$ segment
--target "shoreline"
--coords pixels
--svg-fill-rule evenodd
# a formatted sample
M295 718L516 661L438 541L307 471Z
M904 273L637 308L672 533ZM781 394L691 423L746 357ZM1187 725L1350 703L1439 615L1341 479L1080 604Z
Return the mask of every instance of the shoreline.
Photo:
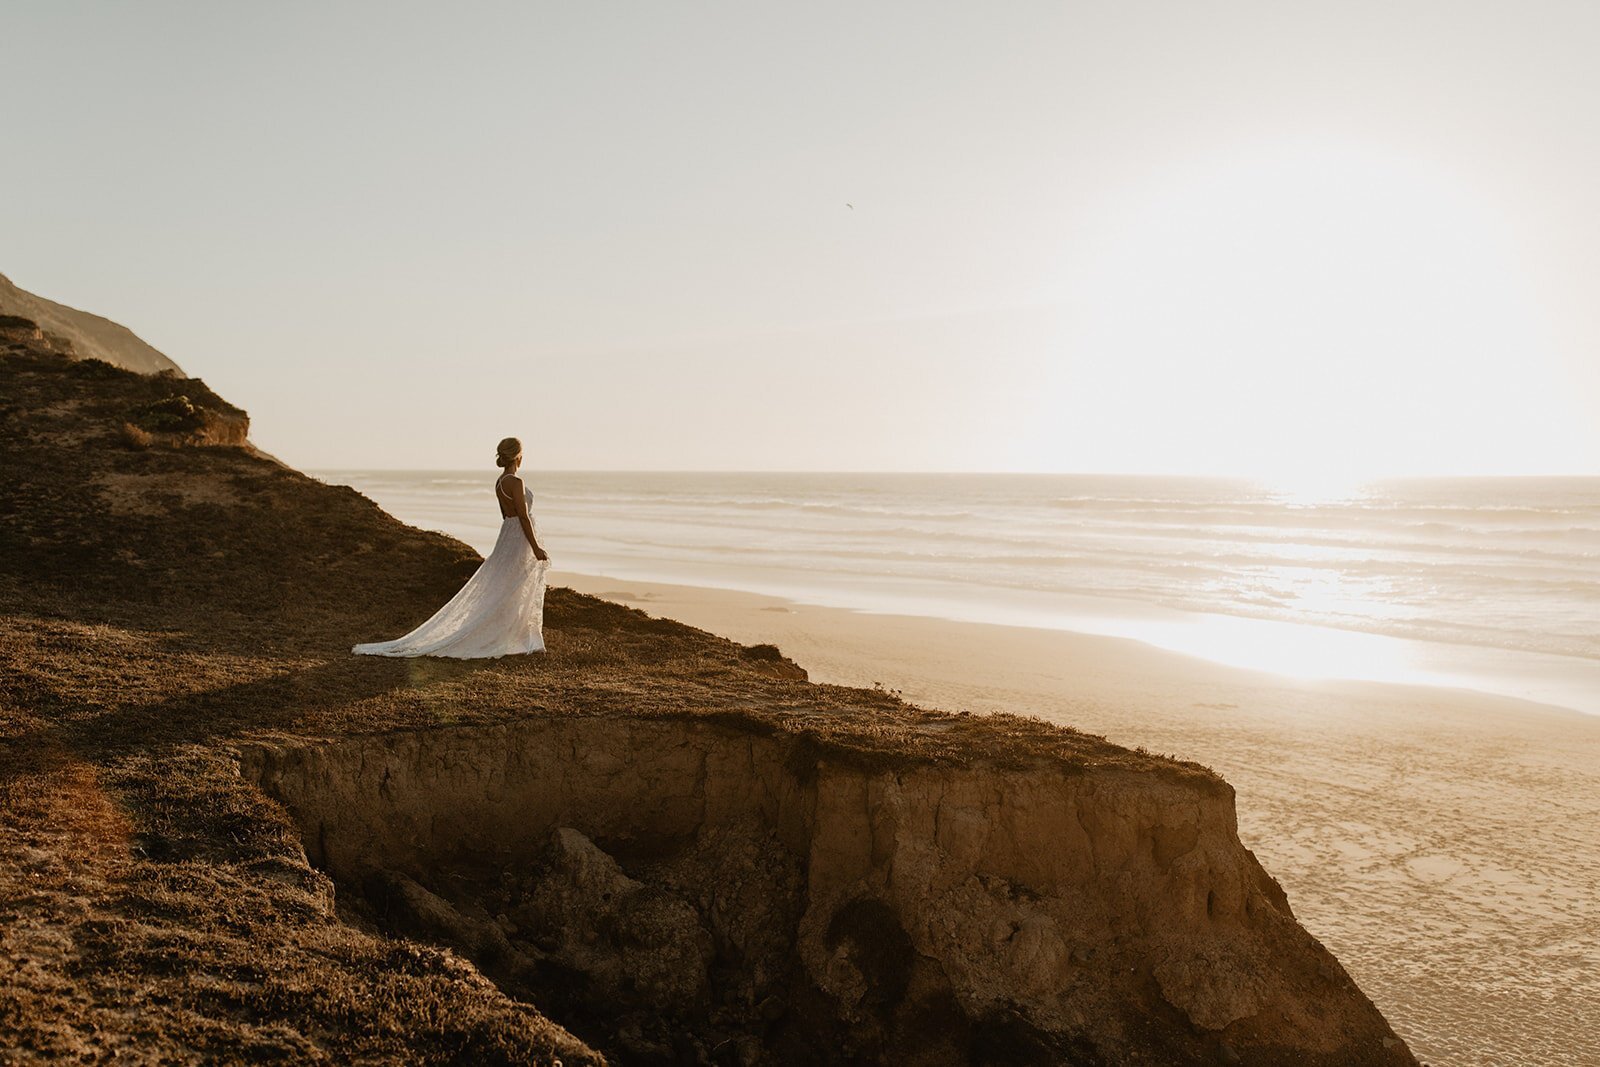
M837 608L1124 637L1224 664L1297 675L1464 688L1600 714L1600 654L1592 599L1572 600L1590 580L1575 541L1552 563L1508 535L1472 478L1453 488L1429 485L1379 493L1376 519L1350 499L1319 500L1310 519L1277 497L1204 490L1184 478L1154 494L1167 510L1127 512L1126 500L1150 505L1139 485L1050 476L1051 492L1022 493L1000 476L940 476L919 488L869 476L743 473L708 475L542 472L541 528L563 546L558 567L625 580L740 590ZM479 481L474 473L323 470L316 477L356 487L406 521L458 537L485 553L499 531L482 518ZM1459 577L1480 563L1485 552L1492 572L1553 565L1573 583L1483 587ZM1471 536L1444 555L1406 519L1432 516L1442 500ZM1600 506L1600 482L1546 499L1516 479L1504 493L1531 506ZM1278 533L1266 542L1240 523L1240 507ZM1357 566L1328 545L1359 544L1372 559ZM1418 551L1440 572L1418 587Z
M927 596L925 583L876 582L878 595L823 585L802 589L758 580L734 583L708 568L703 582L690 577L624 577L605 570L582 567L570 573L574 579L626 585L713 590L733 596L763 597L795 607L839 610L866 616L928 619L944 622L1127 640L1169 654L1195 658L1216 665L1312 681L1387 684L1466 692L1600 717L1600 661L1539 651L1457 643L1245 615L1200 612L1129 600L1013 590L1006 604L983 600L977 608L952 597Z
M1493 1049L1527 1048L1529 1026L1545 1027L1549 1057L1600 1056L1600 1038L1584 1022L1600 1011L1600 949L1582 933L1600 924L1600 749L1600 718L1579 711L1465 690L1377 682L1309 680L1227 666L1118 637L817 607L761 594L558 571L552 581L747 643L774 643L822 683L885 687L913 702L946 709L1027 714L1212 767L1236 788L1240 837L1283 885L1301 922L1332 950L1422 1059L1438 1063L1493 1063Z
M889 625L914 624L946 625L1020 637L1051 634L1069 643L1103 642L1128 657L1147 657L1169 671L1182 660L1200 665L1201 671L1230 672L1256 677L1263 683L1320 691L1415 690L1419 700L1431 693L1445 694L1504 713L1520 708L1527 712L1600 719L1600 702L1594 710L1462 684L1392 678L1316 674L1304 669L1278 669L1252 665L1247 659L1264 659L1273 649L1236 661L1138 637L1110 626L1101 629L960 617L884 607L863 607L830 600L719 585L666 580L625 578L588 571L552 570L550 582L655 613L652 607L670 606L682 612L710 612L723 628L700 627L742 641L728 626L752 625L760 633L762 625L739 622L747 610L759 610L763 621L777 632L796 633L813 629L812 625L782 625L764 617L790 615L818 622L848 618L883 621ZM1266 619L1224 615L1207 616L1130 601L1126 615L1115 610L1119 602L1108 601L1107 619L1130 620L1129 631L1151 622L1165 623L1175 616L1196 616L1228 625L1233 623L1307 631L1308 638L1332 635L1383 642L1451 649L1444 658L1503 655L1574 659L1481 646L1456 645ZM862 685L859 680L826 679L837 684ZM676 620L701 625L674 614Z

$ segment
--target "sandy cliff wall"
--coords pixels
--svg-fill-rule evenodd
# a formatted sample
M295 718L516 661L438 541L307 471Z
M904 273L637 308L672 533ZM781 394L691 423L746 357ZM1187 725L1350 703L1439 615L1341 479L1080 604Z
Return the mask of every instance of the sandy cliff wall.
M1410 1055L1337 964L1293 919L1280 891L1236 838L1232 793L1224 786L1117 770L1072 772L1048 763L1024 770L928 763L886 771L817 759L796 737L720 724L572 717L499 726L399 733L325 744L251 747L243 755L244 772L290 808L304 831L309 857L349 887L387 870L438 888L444 871L483 864L533 869L553 830L566 828L563 850L599 846L587 865L619 863L608 884L657 888L692 906L707 940L741 972L746 1003L781 1000L792 1007L760 1039L797 1060L831 1047L842 1057L895 1053L903 1062L1081 1062L1410 1063ZM661 938L695 941L699 931Z

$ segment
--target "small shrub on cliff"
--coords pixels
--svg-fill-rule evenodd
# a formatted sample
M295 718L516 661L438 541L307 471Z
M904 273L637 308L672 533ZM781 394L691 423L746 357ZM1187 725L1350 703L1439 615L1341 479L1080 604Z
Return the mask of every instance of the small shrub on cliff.
M202 410L192 403L188 397L180 394L167 397L153 402L135 411L131 421L138 427L149 432L177 433L192 432L201 428L204 423Z
M121 436L123 441L128 447L141 450L149 448L154 440L151 434L129 422L123 422L121 430Z
M122 377L133 373L101 359L90 357L74 362L71 367L73 373L80 377L101 380Z

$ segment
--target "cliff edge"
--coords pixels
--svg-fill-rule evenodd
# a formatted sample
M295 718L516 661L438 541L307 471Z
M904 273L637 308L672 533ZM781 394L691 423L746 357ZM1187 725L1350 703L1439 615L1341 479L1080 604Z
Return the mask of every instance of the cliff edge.
M1236 836L1233 789L1208 770L1030 719L921 710L882 692L816 685L782 656L556 587L547 597L547 655L484 661L391 660L349 656L350 643L403 633L449 597L479 561L464 544L402 525L352 489L319 483L218 434L154 448L126 431L131 415L174 394L175 382L65 358L43 338L0 348L0 1059L449 1062L1410 1064L1410 1053L1333 957L1297 923L1281 890ZM183 386L191 404L224 410L200 383Z

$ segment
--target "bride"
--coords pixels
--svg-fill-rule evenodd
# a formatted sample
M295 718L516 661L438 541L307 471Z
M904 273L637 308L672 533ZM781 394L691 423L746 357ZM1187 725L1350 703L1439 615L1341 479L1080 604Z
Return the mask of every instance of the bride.
M543 651L542 620L548 556L539 544L521 480L515 476L522 459L522 447L518 438L507 438L498 443L496 463L504 470L494 485L502 519L498 540L486 559L459 592L433 616L411 632L395 640L354 645L355 654L407 657L430 655L457 658L482 658Z

